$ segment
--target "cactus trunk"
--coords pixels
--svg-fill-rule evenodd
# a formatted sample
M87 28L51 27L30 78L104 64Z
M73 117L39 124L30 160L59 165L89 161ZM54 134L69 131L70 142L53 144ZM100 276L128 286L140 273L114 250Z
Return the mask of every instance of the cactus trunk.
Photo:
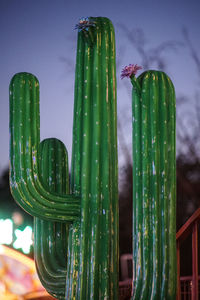
M40 144L39 129L39 85L37 80L33 75L26 73L20 73L14 76L10 85L10 130L11 134L10 145L10 184L13 195L17 202L29 213L35 217L35 229L36 263L39 275L43 284L48 291L59 299L111 299L118 299L118 193L116 111L115 41L113 26L108 18L89 18L95 25L87 30L83 29L78 35L78 42L76 68L72 163L70 191L67 186L68 182L68 172L66 152L60 142L54 139L45 141Z
M131 79L133 86L133 262L134 266L133 271L134 275L133 284L133 299L176 299L176 198L176 167L175 163L176 159L175 154L175 97L174 88L171 81L164 73L156 71L148 71L141 74L137 80L133 75Z
M81 299L118 299L118 240L117 235L118 227L117 162L116 117L116 97L115 64L114 31L111 23L105 18L99 18L96 22L96 28L92 30L94 44L87 43L88 34L86 37L84 32L80 32L78 38L78 46L76 72L75 99L74 110L72 169L71 189L75 195L82 194L81 211L81 223L74 223L71 232L72 239L75 235L79 242L73 254L77 263L75 266L69 263L70 269L68 272L73 274L73 283L69 279L67 283L69 285L68 294L69 298L76 298L79 290L81 290Z

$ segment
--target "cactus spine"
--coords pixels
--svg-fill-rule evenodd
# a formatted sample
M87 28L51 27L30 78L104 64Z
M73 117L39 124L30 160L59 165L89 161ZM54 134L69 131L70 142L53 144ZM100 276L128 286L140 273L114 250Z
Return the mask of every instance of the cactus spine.
M17 202L29 213L38 218L35 222L36 234L36 256L37 266L41 279L48 291L60 299L118 299L118 207L116 113L115 45L115 40L113 26L107 18L90 18L95 25L87 30L80 31L78 35L78 44L76 66L74 117L72 162L70 194L67 185L68 181L67 166L66 152L57 140L49 140L40 145L39 128L39 85L37 80L32 74L22 73L15 75L10 84L10 130L11 134L10 145L10 184L13 195ZM64 163L59 157L62 151L64 158ZM64 287L64 279L66 275L66 284ZM51 161L52 154L56 158Z
M137 80L134 75L130 78L133 85L133 260L134 266L133 271L134 275L133 284L133 299L176 299L176 223L175 219L176 213L176 195L175 174L176 170L175 161L175 97L174 88L172 83L165 73L156 71L147 71L140 75Z

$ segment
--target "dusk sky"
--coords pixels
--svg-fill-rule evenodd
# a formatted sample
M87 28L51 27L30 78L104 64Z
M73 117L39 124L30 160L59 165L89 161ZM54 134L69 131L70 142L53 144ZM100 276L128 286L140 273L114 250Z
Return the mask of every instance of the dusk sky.
M80 17L95 16L107 17L112 21L115 28L116 40L116 53L118 64L117 74L118 86L118 113L121 118L127 119L126 112L130 111L131 95L131 83L129 91L120 79L120 72L124 65L131 63L141 64L141 58L125 37L120 24L124 24L128 29L142 29L147 40L147 48L152 48L166 41L184 42L182 27L187 28L190 38L195 49L200 49L200 0L181 1L171 0L166 1L160 0L144 0L140 1L130 0L119 1L107 0L96 1L38 0L0 0L0 125L0 137L1 141L0 152L0 172L8 166L9 156L9 82L14 74L20 72L31 72L39 79L40 85L41 140L48 137L56 137L64 142L71 157L73 110L73 99L77 32L74 28ZM167 65L166 71L171 78L175 86L177 96L186 95L192 98L200 89L195 65L190 56L190 51L187 47L181 46L175 51L169 51L163 54ZM125 128L124 133L127 143L130 143L131 132L127 133ZM187 108L189 113L193 103Z

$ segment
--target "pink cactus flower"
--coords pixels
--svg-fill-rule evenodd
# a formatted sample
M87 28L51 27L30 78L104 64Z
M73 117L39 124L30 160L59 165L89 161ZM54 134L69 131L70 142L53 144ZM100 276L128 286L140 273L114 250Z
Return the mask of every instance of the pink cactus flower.
M141 69L142 69L142 67L137 65L138 64L133 65L135 64L129 64L129 65L124 67L121 73L121 79L126 78L124 77L129 77L129 79L132 75L136 75L137 71Z
M91 18L85 17L87 18L81 18L79 21L79 23L75 25L75 29L78 29L78 31L85 30L87 30L88 31L90 27L94 27L95 26L95 22L90 19Z

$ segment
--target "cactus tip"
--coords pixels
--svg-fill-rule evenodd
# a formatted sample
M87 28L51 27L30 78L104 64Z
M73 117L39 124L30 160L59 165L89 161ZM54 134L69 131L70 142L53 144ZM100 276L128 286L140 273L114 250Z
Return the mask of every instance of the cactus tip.
M85 17L87 18L83 18L79 19L79 23L75 25L75 29L78 29L78 31L86 30L88 31L90 27L94 27L95 26L95 22L90 19L91 18Z
M142 69L142 67L137 65L138 64L133 65L135 64L129 64L129 65L124 67L121 73L121 79L126 78L124 77L128 77L130 78L134 75L136 75L137 71L141 69Z

